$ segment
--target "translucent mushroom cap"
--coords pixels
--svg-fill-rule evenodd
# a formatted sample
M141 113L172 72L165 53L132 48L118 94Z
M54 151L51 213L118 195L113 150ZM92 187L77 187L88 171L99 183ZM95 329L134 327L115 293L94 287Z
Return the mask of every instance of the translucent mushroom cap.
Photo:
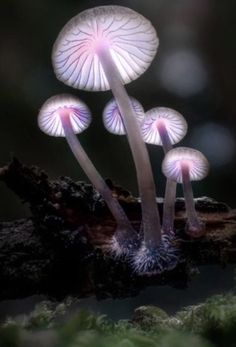
M162 145L160 134L161 129L165 128L167 132L172 145L177 143L182 140L182 138L186 135L187 131L187 123L183 116L178 112L172 109L164 107L158 107L152 109L147 112L143 122L142 121L141 130L142 136L145 142L148 143L158 145Z
M171 150L167 153L163 161L162 166L162 170L165 176L168 178L178 182L178 183L182 183L182 171L183 167L188 167L189 171L190 180L195 181L200 180L207 176L209 169L209 165L208 161L204 155L200 151L193 149L185 147L179 147Z
M75 97L68 95L62 94L64 95L57 95L50 98L44 103L40 110L38 117L38 124L40 129L47 134L52 136L59 137L65 137L64 131L61 120L61 116L66 116L70 117L70 122L72 126L74 133L78 133L82 132L90 125L91 121L91 116L90 112L88 108L82 101Z
M113 59L120 73L124 85L139 77L148 67L152 61L156 53L159 42L155 30L149 20L138 13L128 8L120 6L102 6L86 10L71 19L64 27L61 31L54 45L52 55L52 60L55 73L58 79L66 84L75 88L94 91L105 90L110 89L109 85L100 62L98 53L100 49L104 47L108 48Z
M105 108L103 112L103 121L106 129L110 132L117 135L125 135L126 133L125 127L123 121L120 111L115 99L114 98L110 101L109 101ZM130 97L130 100L136 116L137 118L138 124L142 122L144 118L144 110L141 104L134 98Z

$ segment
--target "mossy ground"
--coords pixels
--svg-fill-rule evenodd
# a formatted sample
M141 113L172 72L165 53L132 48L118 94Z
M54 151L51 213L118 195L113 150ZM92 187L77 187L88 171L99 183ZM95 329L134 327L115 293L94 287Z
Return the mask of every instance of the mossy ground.
M48 302L41 302L30 315L18 318L9 318L0 329L0 347L7 347L86 347L183 347L187 346L196 347L236 347L236 296L233 292L223 295L218 295L210 298L205 302L195 306L188 307L172 316L155 306L143 306L136 309L131 319L113 322L104 316L97 316L81 309L77 312L67 313L76 301L76 299L69 298L59 304Z

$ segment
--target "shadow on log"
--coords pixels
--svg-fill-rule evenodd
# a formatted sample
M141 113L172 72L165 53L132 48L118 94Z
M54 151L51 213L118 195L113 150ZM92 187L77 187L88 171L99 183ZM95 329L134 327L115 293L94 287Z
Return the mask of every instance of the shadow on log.
M73 182L69 177L61 177L57 180L50 181L45 172L36 167L26 167L15 158L9 165L0 169L0 180L18 195L22 201L28 203L32 213L32 217L11 222L0 222L0 299L17 298L34 294L45 294L59 299L69 294L83 297L94 295L99 299L109 297L118 298L136 295L146 286L167 284L172 286L185 288L190 280L193 266L214 264L225 265L229 263L236 263L236 211L230 209L227 205L206 197L196 199L196 208L200 216L206 223L207 233L199 239L192 239L184 233L185 218L184 199L176 199L176 213L175 224L184 261L171 271L160 275L140 277L133 273L128 263L124 260L118 260L106 255L105 251L116 226L109 211L100 196L91 185L83 182ZM125 210L137 231L140 229L140 222L141 213L139 201L128 192L120 187L114 186L110 180L106 181ZM158 206L161 214L163 203L162 199L157 199Z

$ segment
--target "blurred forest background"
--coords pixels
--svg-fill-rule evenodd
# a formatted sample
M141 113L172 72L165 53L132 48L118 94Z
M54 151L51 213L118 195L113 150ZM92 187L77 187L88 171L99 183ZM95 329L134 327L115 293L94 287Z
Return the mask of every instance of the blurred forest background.
M39 109L46 99L55 94L67 92L78 96L87 103L93 114L92 126L80 136L82 144L98 169L104 177L109 177L137 195L137 188L133 164L126 138L112 135L106 132L102 123L102 110L111 97L111 92L85 92L67 87L56 79L51 64L51 52L53 44L59 32L67 21L76 14L89 7L113 4L130 7L150 19L157 31L160 41L158 53L153 63L145 74L127 86L129 94L137 98L143 105L146 110L156 106L172 107L182 113L189 125L189 132L180 145L193 147L202 151L209 159L212 168L207 179L194 185L195 196L207 195L236 207L236 136L235 86L236 76L236 0L116 0L105 1L95 0L7 0L1 2L0 19L0 38L1 42L0 59L0 99L1 103L0 120L0 166L5 165L13 154L28 165L35 164L46 170L52 179L65 174L76 180L88 180L69 151L65 140L52 138L40 132L37 126L37 115ZM4 220L27 216L29 212L4 185L0 183L0 220ZM149 146L150 154L157 186L157 196L163 196L165 181L161 173L161 163L163 156L161 148Z

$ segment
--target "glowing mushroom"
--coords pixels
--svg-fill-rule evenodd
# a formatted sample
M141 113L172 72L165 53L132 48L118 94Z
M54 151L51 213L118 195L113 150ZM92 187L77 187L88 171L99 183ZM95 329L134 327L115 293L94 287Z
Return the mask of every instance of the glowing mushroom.
M93 91L106 90L111 89L120 110L124 123L136 168L142 211L142 222L146 247L152 249L160 246L161 240L161 233L160 220L156 202L155 186L147 150L141 136L139 126L129 97L123 85L139 77L150 65L156 53L158 45L158 40L155 29L147 19L133 10L119 6L101 6L84 11L73 18L66 24L60 33L53 47L52 60L56 77L66 84L75 88Z
M39 112L38 121L38 125L42 131L49 135L59 137L65 137L74 155L89 179L103 198L111 212L117 223L118 235L122 235L122 239L126 239L126 243L123 242L123 253L128 252L134 246L133 244L137 234L133 229L125 213L118 202L113 196L109 188L94 166L81 145L76 135L77 134L83 132L89 125L91 121L91 116L88 108L80 99L67 95L58 95L50 98L46 101Z
M171 150L167 153L162 164L162 170L166 177L179 183L183 183L183 190L185 202L187 217L186 231L193 237L198 237L202 235L205 230L205 226L203 222L199 220L196 212L195 207L192 188L191 181L195 181L203 179L208 174L209 168L209 164L205 156L200 152L196 150L190 148L184 147L180 147Z
M164 107L157 107L148 111L142 123L141 128L142 137L146 143L158 145L162 146L165 153L172 149L172 145L180 142L187 132L187 123L183 116L178 112L172 109Z
M108 102L108 103L104 109L103 114L103 122L106 129L111 133L117 135L124 135L127 133L126 132L123 120L118 106L115 99L113 98L112 100ZM144 110L141 104L134 98L130 97L131 102L138 122L139 122L140 125L144 118Z
M180 142L187 132L187 123L183 116L178 112L172 109L164 107L159 107L151 109L147 112L141 126L141 131L143 139L147 143L163 146L164 153L166 153L172 149L172 145ZM167 178L166 188L165 193L163 211L163 217L162 230L166 233L173 233L174 225L175 202L176 192L176 182L171 180Z

